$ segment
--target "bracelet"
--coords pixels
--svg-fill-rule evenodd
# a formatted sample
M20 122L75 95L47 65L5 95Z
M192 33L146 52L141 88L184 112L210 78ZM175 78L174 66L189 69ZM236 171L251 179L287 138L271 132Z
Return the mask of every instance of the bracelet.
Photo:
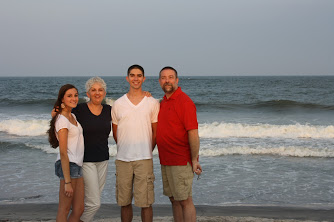
M70 184L72 182L65 182L65 184Z

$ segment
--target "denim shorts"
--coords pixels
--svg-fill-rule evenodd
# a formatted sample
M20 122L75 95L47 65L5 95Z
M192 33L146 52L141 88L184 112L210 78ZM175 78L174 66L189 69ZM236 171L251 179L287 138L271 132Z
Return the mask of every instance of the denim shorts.
M70 177L75 179L77 178L81 178L83 175L82 171L82 167L81 167L76 164L72 162L70 162ZM62 170L61 161L59 160L55 162L55 175L59 177L60 179L64 179L63 171Z

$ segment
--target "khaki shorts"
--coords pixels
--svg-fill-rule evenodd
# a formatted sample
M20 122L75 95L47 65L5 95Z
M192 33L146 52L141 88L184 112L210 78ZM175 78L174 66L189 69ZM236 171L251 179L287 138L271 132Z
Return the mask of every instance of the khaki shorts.
M188 162L187 165L177 166L171 166L161 165L162 178L163 184L163 193L165 196L172 197L176 200L178 201L185 200L192 196L192 186L194 174L193 175L192 167Z
M138 207L150 207L154 202L154 183L155 177L153 171L153 159L148 159L146 160L142 160L127 162L122 161L118 160L115 161L116 169L116 201L119 206L126 206L132 203L132 198L134 195L135 205Z

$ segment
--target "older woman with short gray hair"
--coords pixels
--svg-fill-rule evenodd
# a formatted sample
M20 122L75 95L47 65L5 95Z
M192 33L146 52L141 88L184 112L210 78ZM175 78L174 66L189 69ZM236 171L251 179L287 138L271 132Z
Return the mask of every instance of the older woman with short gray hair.
M106 95L106 84L102 78L98 77L92 77L85 83L86 93L89 99L88 103L81 103L72 111L76 116L83 128L84 142L84 162L82 167L83 173L85 192L84 202L85 206L84 212L80 219L85 222L92 221L94 216L100 207L101 203L101 194L105 184L106 180L108 165L109 155L108 138L111 131L111 105L103 104L102 103Z

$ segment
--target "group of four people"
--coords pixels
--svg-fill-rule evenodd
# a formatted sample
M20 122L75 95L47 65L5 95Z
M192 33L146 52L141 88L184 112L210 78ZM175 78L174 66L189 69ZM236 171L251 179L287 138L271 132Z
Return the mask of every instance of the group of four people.
M114 102L113 107L101 103L106 95L106 85L102 79L98 77L91 78L86 84L87 95L90 99L89 103L78 104L78 90L72 85L68 84L61 87L55 106L56 110L50 123L49 140L52 147L59 147L59 154L55 166L56 174L60 179L59 202L57 221L92 221L95 214L100 206L101 193L105 184L109 157L108 138L112 127L114 139L117 145L116 168L116 200L121 209L121 215L122 221L131 221L133 216L132 211L132 198L134 197L135 205L142 208L141 215L142 221L153 221L154 183L155 178L153 170L152 152L157 143L158 147L163 185L163 193L171 199L174 221L196 221L196 211L192 199L192 182L194 173L199 174L203 171L198 161L199 145L198 127L195 103L179 88L177 71L171 67L164 67L159 74L159 82L165 94L160 104L146 92L142 90L142 85L145 80L144 69L138 65L133 65L128 68L126 80L129 84L129 92ZM68 217L71 208L71 213Z

